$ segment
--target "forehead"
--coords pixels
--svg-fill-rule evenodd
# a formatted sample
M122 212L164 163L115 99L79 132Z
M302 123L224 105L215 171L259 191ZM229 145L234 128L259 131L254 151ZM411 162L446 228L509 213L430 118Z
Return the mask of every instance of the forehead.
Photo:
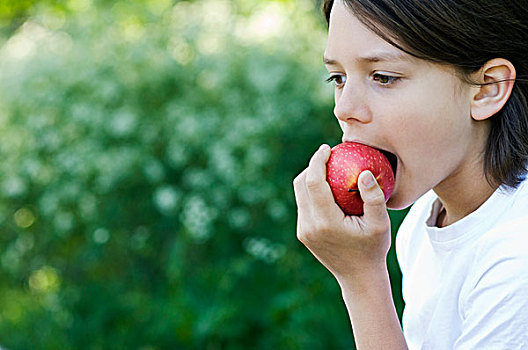
M390 67L394 66L413 73L431 81L439 78L446 79L455 84L457 89L467 85L454 66L437 63L418 58L407 53L392 45L364 25L343 2L343 0L336 0L330 15L328 40L324 56L325 64L330 67L340 67L346 70L350 67L367 67L378 62L388 63ZM428 84L434 87L435 83Z
M344 3L343 0L338 0L334 2L330 16L328 37L325 57L331 59L342 57L354 57L365 56L379 60L414 60L414 57L397 48L389 43L365 26Z

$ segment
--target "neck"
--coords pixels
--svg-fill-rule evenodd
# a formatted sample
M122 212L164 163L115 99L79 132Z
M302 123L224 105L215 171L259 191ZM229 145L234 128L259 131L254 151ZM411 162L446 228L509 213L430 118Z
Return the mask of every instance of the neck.
M486 179L481 164L474 164L470 169L466 169L445 180L434 188L435 193L437 194L443 206L445 211L438 216L437 227L445 227L463 218L478 209L493 193L498 187L490 185Z

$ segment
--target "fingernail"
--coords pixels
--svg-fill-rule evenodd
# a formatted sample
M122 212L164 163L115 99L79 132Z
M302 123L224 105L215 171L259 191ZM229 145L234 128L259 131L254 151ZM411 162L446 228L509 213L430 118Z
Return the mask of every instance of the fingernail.
M328 149L331 147L327 144L322 144L319 149L322 150Z
M370 188L374 186L375 184L375 179L373 175L370 171L366 170L361 174L365 173L366 174L362 176L361 180L363 184L366 188Z

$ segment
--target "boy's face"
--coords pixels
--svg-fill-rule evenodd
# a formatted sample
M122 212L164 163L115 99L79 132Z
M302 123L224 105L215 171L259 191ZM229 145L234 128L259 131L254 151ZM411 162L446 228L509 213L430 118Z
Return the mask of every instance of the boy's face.
M414 58L386 42L364 26L344 4L342 0L333 3L325 59L328 71L336 84L334 112L343 131L343 141L356 141L393 153L398 159L395 190L387 206L396 209L406 207L427 191L438 186L445 188L455 188L460 179L474 172L475 167L482 167L482 151L487 135L487 129L480 126L471 118L470 104L472 97L471 88L457 77L453 68Z

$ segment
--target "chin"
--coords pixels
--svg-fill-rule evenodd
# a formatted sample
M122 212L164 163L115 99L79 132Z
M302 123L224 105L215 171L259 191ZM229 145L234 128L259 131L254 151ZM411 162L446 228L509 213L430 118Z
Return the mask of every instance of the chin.
M406 196L399 195L399 194L396 190L389 199L386 204L388 209L395 210L400 210L405 209L412 205L417 199L418 198L405 198Z

